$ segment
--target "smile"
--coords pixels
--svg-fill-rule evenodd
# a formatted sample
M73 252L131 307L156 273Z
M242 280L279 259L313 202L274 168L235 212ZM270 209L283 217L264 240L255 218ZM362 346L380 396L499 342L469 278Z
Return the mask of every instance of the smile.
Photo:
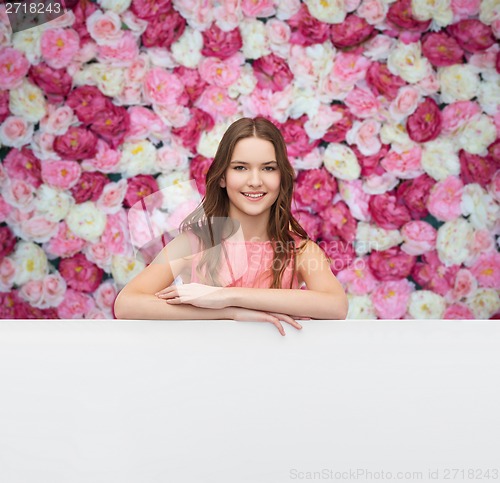
M252 201L257 201L261 199L265 196L265 193L257 195L254 195L242 193L242 195L246 197L248 199Z

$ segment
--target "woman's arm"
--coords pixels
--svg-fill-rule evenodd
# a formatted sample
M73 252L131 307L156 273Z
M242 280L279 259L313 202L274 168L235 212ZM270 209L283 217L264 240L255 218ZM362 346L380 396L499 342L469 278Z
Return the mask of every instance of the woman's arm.
M312 241L308 241L303 251L297 255L297 267L309 290L293 289L261 289L230 287L225 289L226 305L284 313L305 317L311 317L317 319L345 319L348 311L348 301L344 289L331 271L329 261L319 246Z

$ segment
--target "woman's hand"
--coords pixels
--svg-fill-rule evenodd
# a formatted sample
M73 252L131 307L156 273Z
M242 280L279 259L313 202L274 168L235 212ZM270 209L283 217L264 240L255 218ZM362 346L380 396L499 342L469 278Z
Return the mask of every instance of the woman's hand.
M227 301L226 292L223 287L217 287L196 283L188 283L190 284L174 285L170 286L154 294L160 298L166 299L167 303L172 304L188 304L202 308L219 309L227 307L229 305Z
M267 312L244 308L239 307L235 307L231 307L233 320L240 321L269 322L276 326L282 336L285 336L285 332L280 320L289 324L299 330L303 327L293 319L311 320L309 317L304 317L290 316L286 314Z

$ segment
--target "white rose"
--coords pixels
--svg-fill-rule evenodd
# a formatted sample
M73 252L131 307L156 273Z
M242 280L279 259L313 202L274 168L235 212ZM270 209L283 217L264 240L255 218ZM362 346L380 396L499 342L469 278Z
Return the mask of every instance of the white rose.
M96 207L95 203L91 201L87 201L71 207L65 220L70 230L77 236L91 242L95 243L104 231L106 225L107 219L106 215Z
M475 292L467 297L465 301L468 306L472 311L474 313L475 319L488 319L500 309L500 297L497 290L488 288L478 288Z
M125 12L129 7L131 3L131 0L97 0L97 2L103 9L110 10L118 14Z
M415 319L440 319L443 317L446 307L445 299L437 293L427 290L419 290L411 293L410 296L408 311L411 316Z
M78 120L72 109L69 106L65 105L54 109L48 113L47 117L42 120L39 126L46 132L57 135L63 135L72 124L77 124Z
M415 147L416 143L410 138L404 125L402 124L396 124L387 122L382 125L380 132L380 139L383 144L390 144L393 150L399 153L409 151Z
M452 23L453 19L453 13L450 0L412 0L411 5L411 10L414 17L422 22L430 19L434 20L437 25L441 27L444 27Z
M495 70L495 78L491 80L481 82L479 87L479 91L477 97L483 111L489 115L494 116L497 112L498 107L500 104L500 79L498 75Z
M500 0L481 0L480 7L479 20L487 25L491 25L492 22L500 17Z
M190 27L197 31L205 31L210 27L214 19L214 15L213 2L208 2L205 0L197 0L188 2L177 0L173 0L174 7L182 16L187 22Z
M111 273L116 284L120 286L124 286L126 284L142 271L145 268L145 264L141 261L135 258L118 255L114 255L112 259L111 269Z
M252 65L245 63L241 69L241 73L237 81L232 84L228 87L228 94L233 100L241 95L246 96L251 94L255 88L257 81L256 77L254 75Z
M0 47L5 47L9 46L12 42L12 31L10 27L10 26L3 22L0 22Z
M28 121L36 123L40 121L46 114L47 109L46 105L46 101L42 90L26 79L23 79L22 84L18 87L10 90L10 101L9 106L12 113L23 118Z
M402 42L398 42L388 56L387 66L391 73L399 76L409 83L415 83L420 81L430 75L432 68L427 59L421 55L421 46L420 42L414 42L409 44L405 44Z
M300 9L301 4L300 0L278 0L275 4L277 3L277 8L276 17L281 20L287 20L294 16Z
M466 64L458 64L450 66L438 68L438 78L441 89L441 93L440 98L442 103L452 103L458 101L469 100L478 95L480 82L479 76L473 67Z
M157 152L155 146L147 140L143 140L138 142L132 143L127 142L122 145L122 154L120 162L120 169L126 177L132 177L141 174L151 174L155 173L156 160Z
M469 216L469 221L472 226L477 229L486 229L492 232L497 221L500 217L500 205L496 203L492 196L477 183L471 183L464 186L461 202L461 208L463 216Z
M349 307L348 312L346 319L377 319L373 304L369 295L363 295L359 296L347 294L348 302Z
M349 181L359 178L361 171L361 169L355 154L349 147L339 143L330 143L325 150L324 155L324 165L327 170L336 177L340 179Z
M215 124L214 126L210 131L204 130L201 135L198 144L197 148L197 152L203 156L209 158L213 158L215 155L222 137L229 126L229 122Z
M364 50L363 55L368 58L375 61L387 59L389 53L393 50L396 40L388 36L382 34L378 34L367 41L363 43Z
M456 264L459 265L470 257L469 245L471 246L473 234L473 228L464 218L461 217L445 223L438 228L436 243L436 247L440 260L447 266Z
M94 84L95 83L101 92L107 96L114 97L119 95L122 91L125 84L124 79L125 77L124 72L124 68L118 67L114 67L104 64L96 63L89 66L90 72Z
M42 29L36 27L14 33L12 37L12 43L13 47L22 52L23 52L27 59L32 64L38 64L42 58L41 47L41 39Z
M8 116L0 126L0 143L6 146L20 148L31 141L34 130L34 126L32 123L28 123L24 118L16 116Z
M364 192L371 195L378 194L382 194L395 188L399 183L400 179L393 174L388 172L386 172L381 175L377 175L373 174L363 179L363 183L362 187Z
M202 58L201 51L203 47L203 38L201 32L190 27L187 27L181 36L171 47L172 55L176 62L188 68L196 68Z
M90 35L95 42L100 45L108 45L112 46L117 44L117 43L122 37L124 32L121 28L121 19L118 14L112 11L108 11L104 13L101 10L97 9L86 20L86 26Z
M66 191L56 189L46 184L42 184L38 189L36 196L36 212L44 217L48 220L54 222L59 222L67 216L71 207L75 202L73 197Z
M359 222L357 226L355 246L356 255L360 256L365 255L373 250L382 251L386 250L403 242L403 239L399 230L387 230L375 225L365 222Z
M14 284L18 285L22 285L31 280L42 280L48 273L48 263L46 255L42 248L38 245L32 242L20 241L16 247L11 259L15 262L16 270L14 280Z
M321 21L326 23L337 24L342 23L345 19L347 13L344 4L344 0L304 0L304 2L307 6L311 15Z
M321 104L314 91L312 88L305 88L294 85L292 89L291 103L288 110L289 118L296 119L300 118L303 114L307 114L309 118L315 117Z
M171 213L178 207L183 204L193 201L197 202L201 201L199 193L197 190L195 181L190 179L188 171L175 171L166 175L162 175L158 176L157 181L163 197L163 202L162 207Z
M33 138L31 142L31 147L35 156L43 161L52 160L61 160L61 157L54 151L53 146L55 135L39 130L35 132Z
M167 144L164 144L157 152L157 167L163 174L167 174L175 170L180 171L189 170L189 159L191 155L190 150L174 141L172 141Z
M242 50L246 59L256 59L266 55L270 54L269 41L267 37L266 30L264 23L258 20L245 18L240 25L240 29L243 45Z
M3 184L2 189L2 197L7 203L23 212L27 212L32 211L35 200L35 188L29 183L23 180L14 178L7 178Z
M286 23L274 18L267 21L265 24L266 33L270 43L271 50L278 55L286 59L290 51L290 45L289 41L291 34L291 27Z
M464 125L456 139L460 147L472 154L476 154L484 156L488 154L488 146L495 141L497 134L496 128L494 122L489 116L483 114L475 117Z
M423 144L421 163L422 167L427 174L438 181L445 180L448 176L453 175L457 176L460 172L460 163L459 158L455 151L457 147L451 140L443 138L438 138Z
M317 113L306 121L304 125L304 128L310 139L320 139L324 136L328 129L334 122L339 121L342 116L339 113L332 110L330 105L320 104Z

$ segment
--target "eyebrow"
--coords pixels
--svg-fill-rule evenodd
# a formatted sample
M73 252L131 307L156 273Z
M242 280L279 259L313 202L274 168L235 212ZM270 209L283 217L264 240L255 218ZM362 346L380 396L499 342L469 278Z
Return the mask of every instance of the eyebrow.
M241 164L246 165L250 164L250 163L242 161L234 160L230 162L232 163L230 164ZM273 160L271 161L270 161L262 163L262 165L269 165L275 163L277 164L277 161Z

